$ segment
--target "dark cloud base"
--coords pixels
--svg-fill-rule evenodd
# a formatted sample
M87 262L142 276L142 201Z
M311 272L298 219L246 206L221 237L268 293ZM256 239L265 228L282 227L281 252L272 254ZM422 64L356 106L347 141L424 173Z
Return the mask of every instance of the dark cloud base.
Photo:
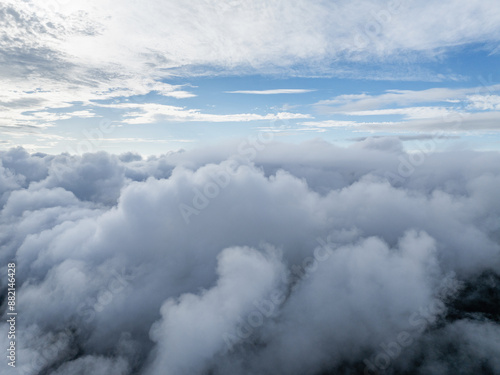
M252 149L246 144L228 144L144 159L133 153L116 156L100 152L81 156L30 154L20 148L0 152L0 265L1 306L0 343L7 349L7 262L16 261L18 323L16 327L17 368L8 367L6 358L0 362L1 373L57 375L66 374L200 374L204 375L251 374L321 375L346 374L500 374L500 175L500 154L493 152L454 151L431 154L433 138L420 140L423 151L407 155L397 139L366 139L349 148L340 148L318 140L298 145L271 143Z

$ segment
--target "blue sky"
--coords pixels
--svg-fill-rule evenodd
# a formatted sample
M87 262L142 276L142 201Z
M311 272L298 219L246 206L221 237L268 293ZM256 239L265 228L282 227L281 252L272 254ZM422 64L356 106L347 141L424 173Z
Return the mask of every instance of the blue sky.
M499 55L500 49L500 5L495 1L472 2L459 0L436 3L431 1L287 1L267 2L258 0L185 2L148 0L144 2L78 1L52 0L45 3L7 0L0 5L0 25L5 36L0 43L1 80L0 103L0 148L22 146L32 152L56 153L63 152L77 153L102 150L117 153L132 151L148 155L230 139L238 139L264 131L272 131L284 141L299 142L318 137L345 146L369 136L392 136L401 138L410 151L418 140L446 136L449 141L440 143L441 148L499 149L500 93ZM283 126L276 130L276 120Z

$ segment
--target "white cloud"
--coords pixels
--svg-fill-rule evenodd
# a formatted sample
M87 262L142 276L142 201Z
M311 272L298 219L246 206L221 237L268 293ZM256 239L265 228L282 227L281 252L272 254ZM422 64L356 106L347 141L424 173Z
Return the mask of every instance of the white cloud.
M467 99L470 103L468 108L472 109L483 110L500 110L500 95L472 95L467 97Z
M236 0L232 2L202 1L187 2L176 0L167 1L151 0L140 4L131 0L122 1L119 7L111 0L63 1L53 0L44 2L5 0L1 8L1 27L5 36L0 42L0 52L3 64L0 80L8 101L22 95L25 110L40 111L67 106L71 103L145 94L155 90L161 95L182 99L195 95L182 87L161 83L173 74L187 77L200 74L221 74L282 73L296 75L342 74L353 69L351 63L394 62L416 54L416 60L443 56L448 48L473 43L492 45L500 41L500 8L495 0L477 2L448 0L438 3L417 1L381 3L366 0L346 2L296 0L289 2L276 2ZM28 119L10 109L7 118L11 125L46 126L42 119ZM365 107L350 110L374 109L368 101Z
M286 119L297 119L312 118L310 114L305 114L285 112L281 112L274 114L270 114L262 115L250 113L236 114L211 114L203 113L196 109L188 109L181 107L152 103L137 104L131 103L123 103L112 105L101 105L99 106L121 109L127 109L128 111L124 116L125 120L121 121L128 124L140 124L153 123L165 121L188 121L211 122L239 122Z
M278 257L270 252L267 256L255 249L235 247L223 250L217 258L218 263L217 270L219 279L214 287L200 295L185 294L175 299L169 299L161 307L162 320L154 324L150 333L152 339L158 343L159 350L162 354L155 356L155 360L146 373L152 375L160 374L166 369L175 374L185 374L200 373L211 359L227 345L224 333L230 334L237 329L242 316L252 313L255 308L255 303L264 299L283 283L286 274L283 265ZM197 358L193 362L192 351L197 352Z
M452 103L465 100L472 95L484 95L484 93L492 93L500 90L500 84L495 85L479 86L468 88L453 89L449 88L434 88L423 90L388 90L384 93L379 95L370 95L366 94L352 95L340 95L332 99L324 100L320 101L315 104L319 110L326 113L347 112L374 110L385 108L395 105L402 106L425 103L448 102Z
M493 93L500 91L500 85L494 85L455 89L445 88L434 88L423 90L388 90L384 93L377 95L370 95L365 93L356 95L342 95L315 103L317 111L322 114L370 117L370 120L336 120L308 121L300 124L313 128L346 127L375 132L438 131L448 132L493 131L500 130L499 121L500 96ZM390 115L402 115L403 119L399 121L377 121L375 116L387 116ZM430 105L412 106L414 104L434 104ZM479 110L488 112L477 112Z
M375 110L355 111L351 111L341 112L341 113L352 116L368 116L391 115L402 115L408 119L421 119L430 118L443 117L450 114L450 109L445 107L432 107L408 107L402 108L380 109Z
M298 123L301 125L313 127L324 128L340 127L344 127L359 126L359 122L354 121L350 121L344 120L345 121L335 120L327 120L323 121L310 121Z
M402 51L424 51L431 55L441 53L436 49L474 42L500 41L500 28L496 22L500 11L496 1L473 3L463 0L441 2L438 6L430 2L404 2L375 3L371 1L345 2L318 1L313 4L303 0L296 0L290 3L271 3L259 0L250 2L240 1L228 3L197 1L189 4L179 1L149 1L145 7L128 0L118 10L111 1L78 2L74 5L61 7L62 14L71 14L81 7L98 23L99 34L90 38L82 34L71 35L62 46L69 53L91 62L128 61L137 67L141 65L139 54L148 58L152 64L166 68L190 65L211 65L226 68L242 68L289 67L298 62L309 64L325 63L337 59L397 58ZM121 35L131 35L124 40Z
M333 120L317 121L309 121L298 124L303 125L313 128L323 128L348 127L352 130L360 130L372 132L391 132L395 133L414 132L428 132L449 133L474 132L479 133L493 131L500 131L500 112L496 111L488 112L466 112L444 111L442 116L434 117L415 117L406 121L386 121L382 122L372 121L337 121Z
M8 262L16 260L16 300L23 317L17 323L17 368L26 369L25 374L155 374L173 373L177 375L284 374L363 372L366 358L371 360L404 331L411 334L413 344L392 358L389 371L418 373L425 363L425 373L455 373L457 364L472 374L498 373L498 301L490 297L500 286L500 200L500 153L460 151L405 153L397 139L380 138L373 142L362 142L346 149L318 140L300 144L268 143L251 158L243 158L250 144L227 144L142 159L138 154L111 155L101 152L82 156L30 154L19 148L0 153L0 276L6 280ZM186 223L178 207L183 203L199 211ZM0 346L8 347L8 323L0 321ZM431 146L446 139L421 139L422 144ZM13 370L0 360L1 373ZM453 281L449 293L442 293L447 281ZM2 308L6 308L6 289L2 289Z
M30 89L33 85L32 81L9 82L5 83L4 88L0 95L0 105L3 115L0 121L0 126L9 127L24 127L28 126L42 128L52 126L54 121L75 118L82 118L95 117L92 110L96 105L95 100L107 100L138 95L145 95L153 91L160 95L174 97L179 99L193 97L195 94L179 89L183 86L174 85L143 78L116 78L108 81L101 82L95 86L77 85L70 82L56 82L45 80L38 81L36 87L43 87L35 90ZM84 106L88 109L76 111L68 109L76 103Z
M42 129L48 127L53 126L54 122L56 121L74 118L89 118L96 117L96 115L88 110L72 111L64 111L59 107L57 112L49 112L45 109L50 109L54 111L56 110L45 105L44 106L32 107L28 109L16 108L9 108L5 110L1 119L0 120L0 127L11 128L25 127L28 126L38 129Z
M155 143L162 143L166 144L179 142L182 143L187 143L196 142L192 139L163 139L141 138L131 138L122 137L118 138L106 138L102 140L102 142L119 143Z
M226 91L226 93L248 94L264 95L285 94L298 94L312 92L317 90L305 89L271 89L269 90L244 90L230 91Z

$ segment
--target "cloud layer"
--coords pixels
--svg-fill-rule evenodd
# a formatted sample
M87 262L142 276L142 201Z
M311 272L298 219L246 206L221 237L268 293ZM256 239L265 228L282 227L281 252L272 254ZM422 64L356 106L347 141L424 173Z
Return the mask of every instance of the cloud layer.
M0 107L4 113L0 128L50 127L58 120L95 116L95 101L113 101L126 104L128 98L154 93L167 98L189 98L195 96L186 86L165 83L170 77L264 74L317 77L322 76L351 77L358 78L368 74L371 78L443 80L443 76L417 68L416 62L440 59L456 47L475 44L495 55L500 40L499 7L493 0L472 3L464 0L443 1L438 5L431 1L347 1L303 0L268 2L260 0L210 1L187 2L175 0L164 1L152 0L140 4L135 1L122 1L119 6L108 0L69 1L53 0L43 2L6 0L0 6L0 24L5 36L0 42L1 80ZM286 92L282 90L246 90L239 91L266 94ZM382 73L377 64L392 66L389 73ZM486 105L495 108L497 101L491 97Z
M364 139L348 149L317 140L299 145L268 143L253 148L247 143L228 144L144 159L133 153L117 156L101 153L80 156L31 154L19 148L0 153L1 263L2 296L6 295L6 264L15 259L19 318L17 328L18 362L15 370L2 361L0 368L14 374L252 374L318 374L342 372L452 374L467 356L467 370L476 373L499 373L498 300L486 297L498 292L500 281L500 207L497 193L500 186L500 155L486 152L405 153L398 138ZM0 322L0 346L7 347L7 322ZM418 141L429 150L435 139L427 138Z

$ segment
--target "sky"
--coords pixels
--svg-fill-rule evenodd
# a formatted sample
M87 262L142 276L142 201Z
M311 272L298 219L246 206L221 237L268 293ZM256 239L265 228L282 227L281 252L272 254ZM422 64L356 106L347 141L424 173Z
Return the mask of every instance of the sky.
M496 0L379 0L161 0L44 0L0 0L0 352L0 373L8 375L302 375L360 374L417 375L500 374L500 87L500 3Z
M0 5L0 27L4 36L0 42L0 147L5 150L19 145L32 152L80 154L102 150L113 153L134 152L151 155L232 139L239 139L265 132L272 132L284 141L297 143L319 138L341 145L348 145L370 136L394 136L402 139L407 150L415 149L419 137L449 137L440 149L468 148L478 150L499 150L498 122L500 118L500 76L498 72L500 46L500 7L495 0L476 2L461 0L440 2L391 0L387 1L266 1L254 0L214 1L120 1L19 1L3 0Z

